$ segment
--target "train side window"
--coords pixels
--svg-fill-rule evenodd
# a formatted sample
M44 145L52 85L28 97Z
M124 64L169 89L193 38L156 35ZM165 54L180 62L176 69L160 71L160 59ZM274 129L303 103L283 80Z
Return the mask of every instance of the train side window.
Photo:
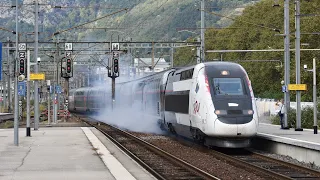
M192 79L194 69L188 69L190 70L182 71L180 74L180 81L190 79Z

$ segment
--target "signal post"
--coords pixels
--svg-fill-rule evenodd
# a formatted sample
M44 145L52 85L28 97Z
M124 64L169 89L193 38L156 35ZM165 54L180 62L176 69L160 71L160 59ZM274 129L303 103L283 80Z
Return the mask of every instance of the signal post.
M72 43L65 43L65 50L66 58L62 59L61 58L61 77L65 78L64 91L65 98L64 111L64 121L66 122L68 119L68 114L69 114L68 110L68 106L69 86L69 78L73 77L73 66L72 53L73 47ZM66 62L62 62L63 60Z
M118 76L119 78L119 68L120 50L120 44L118 43L112 43L111 46L111 53L112 57L109 59L108 68L108 77L112 78L112 100L111 105L112 103L112 109L114 109L115 97L115 80Z
M18 69L19 74L18 79L19 81L17 85L18 95L19 100L18 103L19 109L18 107L18 112L19 116L18 117L18 121L22 122L22 112L23 114L22 106L22 102L23 98L25 95L26 88L26 84L24 80L27 75L27 73L25 70L25 64L27 56L26 49L27 51L27 48L26 43L20 43L18 47L19 53L18 51L19 58L19 62L18 66L19 70ZM30 136L30 124L27 123L26 136Z

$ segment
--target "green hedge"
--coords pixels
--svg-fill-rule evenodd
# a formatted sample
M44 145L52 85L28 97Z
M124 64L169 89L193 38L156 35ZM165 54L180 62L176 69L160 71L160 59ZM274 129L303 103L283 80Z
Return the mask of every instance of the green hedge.
M313 107L307 107L301 110L301 126L302 128L313 129L313 122L314 124L313 115ZM288 127L293 128L297 127L296 126L296 110L291 108L290 108L288 116ZM278 115L271 117L272 124L275 124L280 125L280 118ZM318 126L320 126L320 122L319 121L320 117L319 108L319 103L318 106L318 110L317 117L318 121Z

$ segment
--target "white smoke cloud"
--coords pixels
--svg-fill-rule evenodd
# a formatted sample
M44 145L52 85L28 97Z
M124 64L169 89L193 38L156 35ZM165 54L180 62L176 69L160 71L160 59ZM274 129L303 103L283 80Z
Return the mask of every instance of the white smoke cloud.
M120 71L120 77L116 78L116 84L114 108L112 110L111 91L111 78L109 78L105 81L96 81L92 84L100 86L101 87L108 92L108 97L104 100L101 97L101 101L107 101L106 103L106 107L97 114L99 115L95 115L94 118L102 122L116 126L120 128L125 129L136 132L140 132L160 134L165 133L160 128L158 122L158 118L152 114L148 108L142 108L141 99L137 100L131 105L128 104L133 101L132 96L124 96L133 93L134 89L134 85L129 88L122 88L120 92L121 83L131 81L139 77L133 75L129 68L131 67L131 57L128 55L123 55L120 60L120 65L119 63ZM157 104L157 102L150 103L150 101L148 98L148 104ZM126 99L124 98L129 97Z
M107 108L96 116L94 118L102 122L116 126L122 129L126 129L135 132L141 132L148 133L161 134L165 133L160 128L156 118L149 115L148 116L148 112L143 111L137 106L129 108L122 108L118 106L112 110L111 108Z

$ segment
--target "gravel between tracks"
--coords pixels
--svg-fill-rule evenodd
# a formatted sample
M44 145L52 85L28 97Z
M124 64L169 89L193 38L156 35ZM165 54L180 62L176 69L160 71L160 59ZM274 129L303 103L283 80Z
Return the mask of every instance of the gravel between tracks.
M249 150L252 150L254 152L260 153L260 154L277 159L283 161L295 164L301 166L302 166L313 169L319 171L320 171L320 167L315 165L316 164L311 163L307 163L299 161L298 160L293 158L289 156L282 155L270 153L257 150L251 149Z
M170 153L175 156L180 158L189 163L201 169L222 179L229 180L244 179L261 180L264 179L250 172L244 170L220 160L215 158L210 155L200 151L199 147L190 147L182 144L174 140L169 137L158 135L147 134L139 133L131 133L162 149Z

